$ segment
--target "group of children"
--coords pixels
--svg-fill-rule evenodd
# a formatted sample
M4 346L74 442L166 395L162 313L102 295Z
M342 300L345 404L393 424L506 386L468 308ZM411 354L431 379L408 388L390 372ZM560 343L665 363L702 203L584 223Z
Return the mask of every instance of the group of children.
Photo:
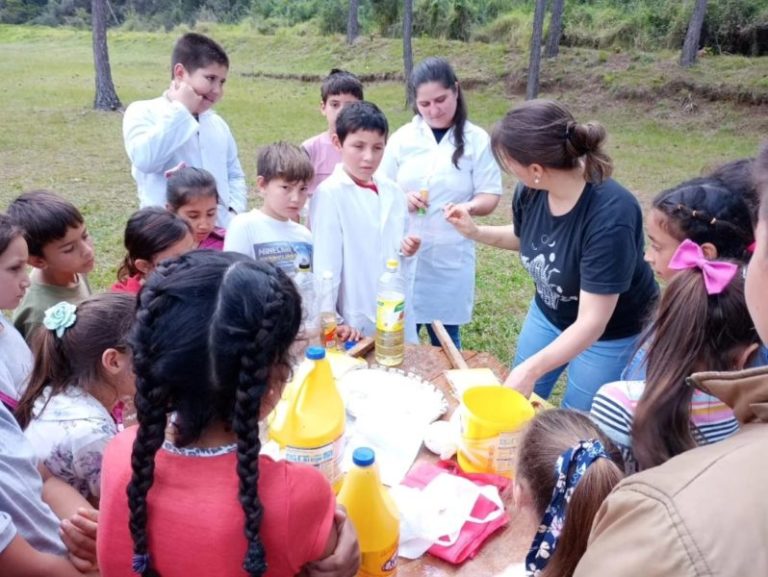
M260 456L259 421L273 409L291 372L290 348L301 323L301 299L290 277L302 262L332 273L342 338L374 333L376 282L387 258L415 256L422 238L409 232L409 203L402 187L377 172L387 148L388 122L378 106L363 100L363 87L354 75L334 69L323 84L321 108L329 129L299 147L282 142L262 148L257 163L261 208L246 212L245 180L229 128L210 108L221 98L229 64L226 54L212 39L190 32L174 48L171 86L159 99L131 104L124 119L124 137L142 207L129 218L124 235L126 254L111 293L92 294L87 278L95 263L92 241L78 208L51 191L22 193L0 217L0 309L14 309L13 325L0 315L0 444L10 447L0 460L0 564L3 575L23 574L30 567L49 567L49 575L69 575L95 568L93 508L99 508L98 559L102 575L186 575L195 573L236 575L355 574L358 548L348 520L335 506L331 488L317 471ZM701 370L730 371L765 363L766 354L746 306L743 269L754 250L757 198L750 162L741 161L658 194L646 221L650 244L643 258L667 284L635 349L623 381L607 383L588 399L592 419L577 411L552 410L535 417L521 442L514 501L543 518L525 565L533 575L571 575L587 545L589 522L622 476L660 465L691 448L730 437L740 429L729 404L687 385L687 376ZM448 204L444 219L470 239L525 252L537 189L567 191L573 182L590 185L595 204L624 195L599 148L605 133L562 116L556 129L574 163L554 166L540 157L525 163L500 128L493 134L493 155L527 187L515 193L515 227L498 231L473 225L468 207ZM642 266L642 251L627 269L623 293L642 285L648 301L657 295ZM138 424L121 432L121 406L134 399ZM560 104L529 104L529 110L562 113ZM51 475L72 488L46 490ZM62 538L56 532L56 516L67 519ZM443 88L458 100L458 81ZM638 244L634 229L626 237L627 246ZM627 200L628 219L635 219L635 206ZM617 216L618 228L632 228Z

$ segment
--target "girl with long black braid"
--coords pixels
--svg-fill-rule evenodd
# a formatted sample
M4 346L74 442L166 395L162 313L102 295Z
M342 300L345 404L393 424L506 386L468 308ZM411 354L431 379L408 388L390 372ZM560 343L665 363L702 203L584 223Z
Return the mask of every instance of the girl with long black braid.
M289 349L296 336L301 318L300 298L291 280L274 266L232 253L195 251L158 267L140 293L138 313L131 337L137 383L136 407L139 426L117 436L104 458L101 514L98 541L102 576L178 577L191 575L222 576L277 576L298 574L312 561L338 554L334 496L328 482L313 468L260 457L259 421L273 409L290 374Z

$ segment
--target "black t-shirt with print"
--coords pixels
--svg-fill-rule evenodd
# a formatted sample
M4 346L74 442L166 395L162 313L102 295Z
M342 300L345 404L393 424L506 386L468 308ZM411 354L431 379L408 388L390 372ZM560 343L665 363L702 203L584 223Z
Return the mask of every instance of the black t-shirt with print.
M598 185L588 184L574 207L565 215L553 216L549 208L548 193L518 185L513 198L513 220L516 234L520 239L520 257L536 285L536 302L550 322L563 331L577 319L580 290L595 294L620 294L617 306L600 340L619 339L639 333L651 307L658 296L658 288L651 269L643 260L644 242L641 207L633 195L614 180L609 179Z

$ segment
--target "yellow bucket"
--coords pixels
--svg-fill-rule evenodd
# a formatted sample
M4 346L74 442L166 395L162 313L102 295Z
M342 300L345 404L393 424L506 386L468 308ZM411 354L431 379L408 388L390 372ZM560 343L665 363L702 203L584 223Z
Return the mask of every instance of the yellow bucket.
M530 402L518 391L502 386L479 386L471 388L464 392L460 409L461 413L462 433L458 454L459 465L465 472L492 473L512 478L519 433L524 426L534 415L535 411Z

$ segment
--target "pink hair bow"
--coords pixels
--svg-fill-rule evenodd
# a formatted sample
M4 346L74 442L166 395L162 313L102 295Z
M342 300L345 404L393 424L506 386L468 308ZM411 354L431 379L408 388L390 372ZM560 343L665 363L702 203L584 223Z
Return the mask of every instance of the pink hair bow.
M721 294L737 273L739 268L736 264L727 262L707 260L700 245L686 238L678 247L669 263L668 268L678 270L697 268L701 270L703 275L707 294L714 295Z

